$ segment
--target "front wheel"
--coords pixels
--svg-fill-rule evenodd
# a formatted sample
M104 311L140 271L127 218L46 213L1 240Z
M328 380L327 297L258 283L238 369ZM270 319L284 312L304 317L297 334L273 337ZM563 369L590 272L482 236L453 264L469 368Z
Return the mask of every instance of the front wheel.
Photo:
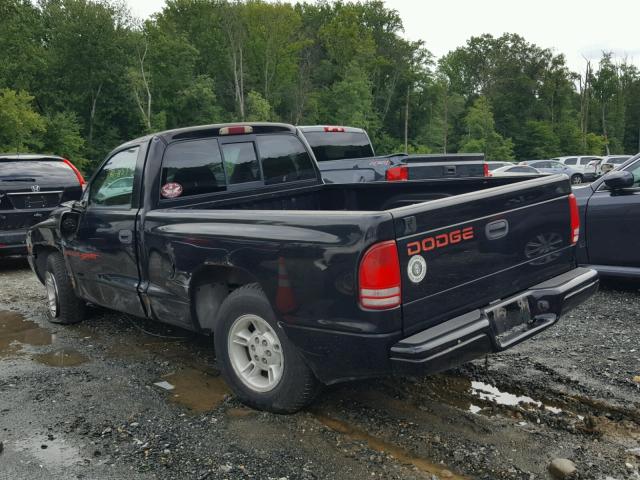
M575 174L571 176L570 180L573 185L581 184L583 181L583 176L580 174Z
M59 253L52 253L47 257L46 270L44 274L45 285L47 296L47 317L50 322L61 324L72 324L80 322L84 319L86 305L84 301L75 295L62 255Z
M214 332L214 340L217 359L223 376L233 391L242 402L254 408L279 413L292 413L310 403L315 397L319 389L319 383L299 353L278 325L270 304L263 292L257 284L251 284L239 288L231 293L224 301L219 312L219 319Z

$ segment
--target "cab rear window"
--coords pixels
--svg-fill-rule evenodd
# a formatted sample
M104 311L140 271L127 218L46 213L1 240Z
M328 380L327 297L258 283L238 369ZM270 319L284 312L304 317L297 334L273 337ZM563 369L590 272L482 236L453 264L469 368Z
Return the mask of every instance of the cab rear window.
M312 179L316 179L316 173L310 156L299 139L291 135L272 135L259 135L248 141L219 142L213 138L177 142L168 146L164 154L161 179L160 195L161 199L172 199L242 189L258 188L262 185L270 185Z
M367 135L361 132L305 132L304 135L312 149L318 162L346 159L363 158L375 156L372 147Z

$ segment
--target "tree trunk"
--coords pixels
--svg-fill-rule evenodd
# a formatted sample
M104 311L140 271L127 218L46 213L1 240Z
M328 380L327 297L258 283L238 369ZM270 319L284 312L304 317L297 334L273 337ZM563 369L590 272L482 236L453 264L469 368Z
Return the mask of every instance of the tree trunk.
M409 119L408 121L409 113L410 88L410 86L407 87L407 92L405 109L405 113L404 136L404 147L405 153L408 153L408 129Z
M610 155L610 151L608 137L606 125L606 107L604 103L604 101L601 108L602 125L603 133L605 140L606 155Z
M391 101L395 90L395 86L399 75L398 70L394 74L393 78L389 87L387 96L381 119L383 123L389 110Z
M238 47L239 51L239 62L240 60L239 69L239 102L241 120L244 121L245 117L245 113L244 90L244 84L243 61L243 50L241 45Z
M93 134L93 129L96 110L97 101L99 97L102 87L102 83L100 83L94 96L92 100L92 104L90 114L89 128L88 137L88 144L92 146Z
M446 154L448 146L448 102L449 100L448 91L446 91L444 99L444 118L443 141L443 153Z

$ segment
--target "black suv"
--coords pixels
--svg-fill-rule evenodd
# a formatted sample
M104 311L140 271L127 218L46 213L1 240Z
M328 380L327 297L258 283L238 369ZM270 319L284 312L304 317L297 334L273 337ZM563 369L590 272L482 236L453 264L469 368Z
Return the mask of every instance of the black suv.
M52 210L64 201L80 199L85 181L79 170L68 160L57 156L42 154L0 154L0 256L26 253L25 237L27 229L33 225L47 218Z

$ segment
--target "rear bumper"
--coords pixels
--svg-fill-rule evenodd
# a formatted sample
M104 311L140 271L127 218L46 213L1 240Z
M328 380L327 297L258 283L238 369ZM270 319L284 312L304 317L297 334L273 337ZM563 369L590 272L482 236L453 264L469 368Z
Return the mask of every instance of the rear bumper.
M19 230L6 230L4 231L0 230L0 256L14 255L27 253L26 246L26 239L27 229L21 229Z
M595 269L577 268L505 299L494 302L482 309L472 311L405 338L401 331L379 334L348 332L306 327L284 323L280 324L287 336L296 346L316 375L323 383L330 384L348 380L386 375L392 373L421 375L446 370L489 353L498 352L514 346L553 325L563 313L577 306L598 290L598 278ZM533 321L510 329L498 324L495 312L504 306L517 301L528 304Z
M577 268L571 271L534 286L527 290L504 300L492 303L483 309L473 311L452 319L403 339L391 347L390 358L393 370L400 373L433 373L451 368L486 354L505 350L541 332L557 322L561 315L580 304L598 290L598 276L595 270L584 268ZM513 326L506 326L500 322L501 313L507 305L515 305L519 303L528 306L531 316L530 322Z

